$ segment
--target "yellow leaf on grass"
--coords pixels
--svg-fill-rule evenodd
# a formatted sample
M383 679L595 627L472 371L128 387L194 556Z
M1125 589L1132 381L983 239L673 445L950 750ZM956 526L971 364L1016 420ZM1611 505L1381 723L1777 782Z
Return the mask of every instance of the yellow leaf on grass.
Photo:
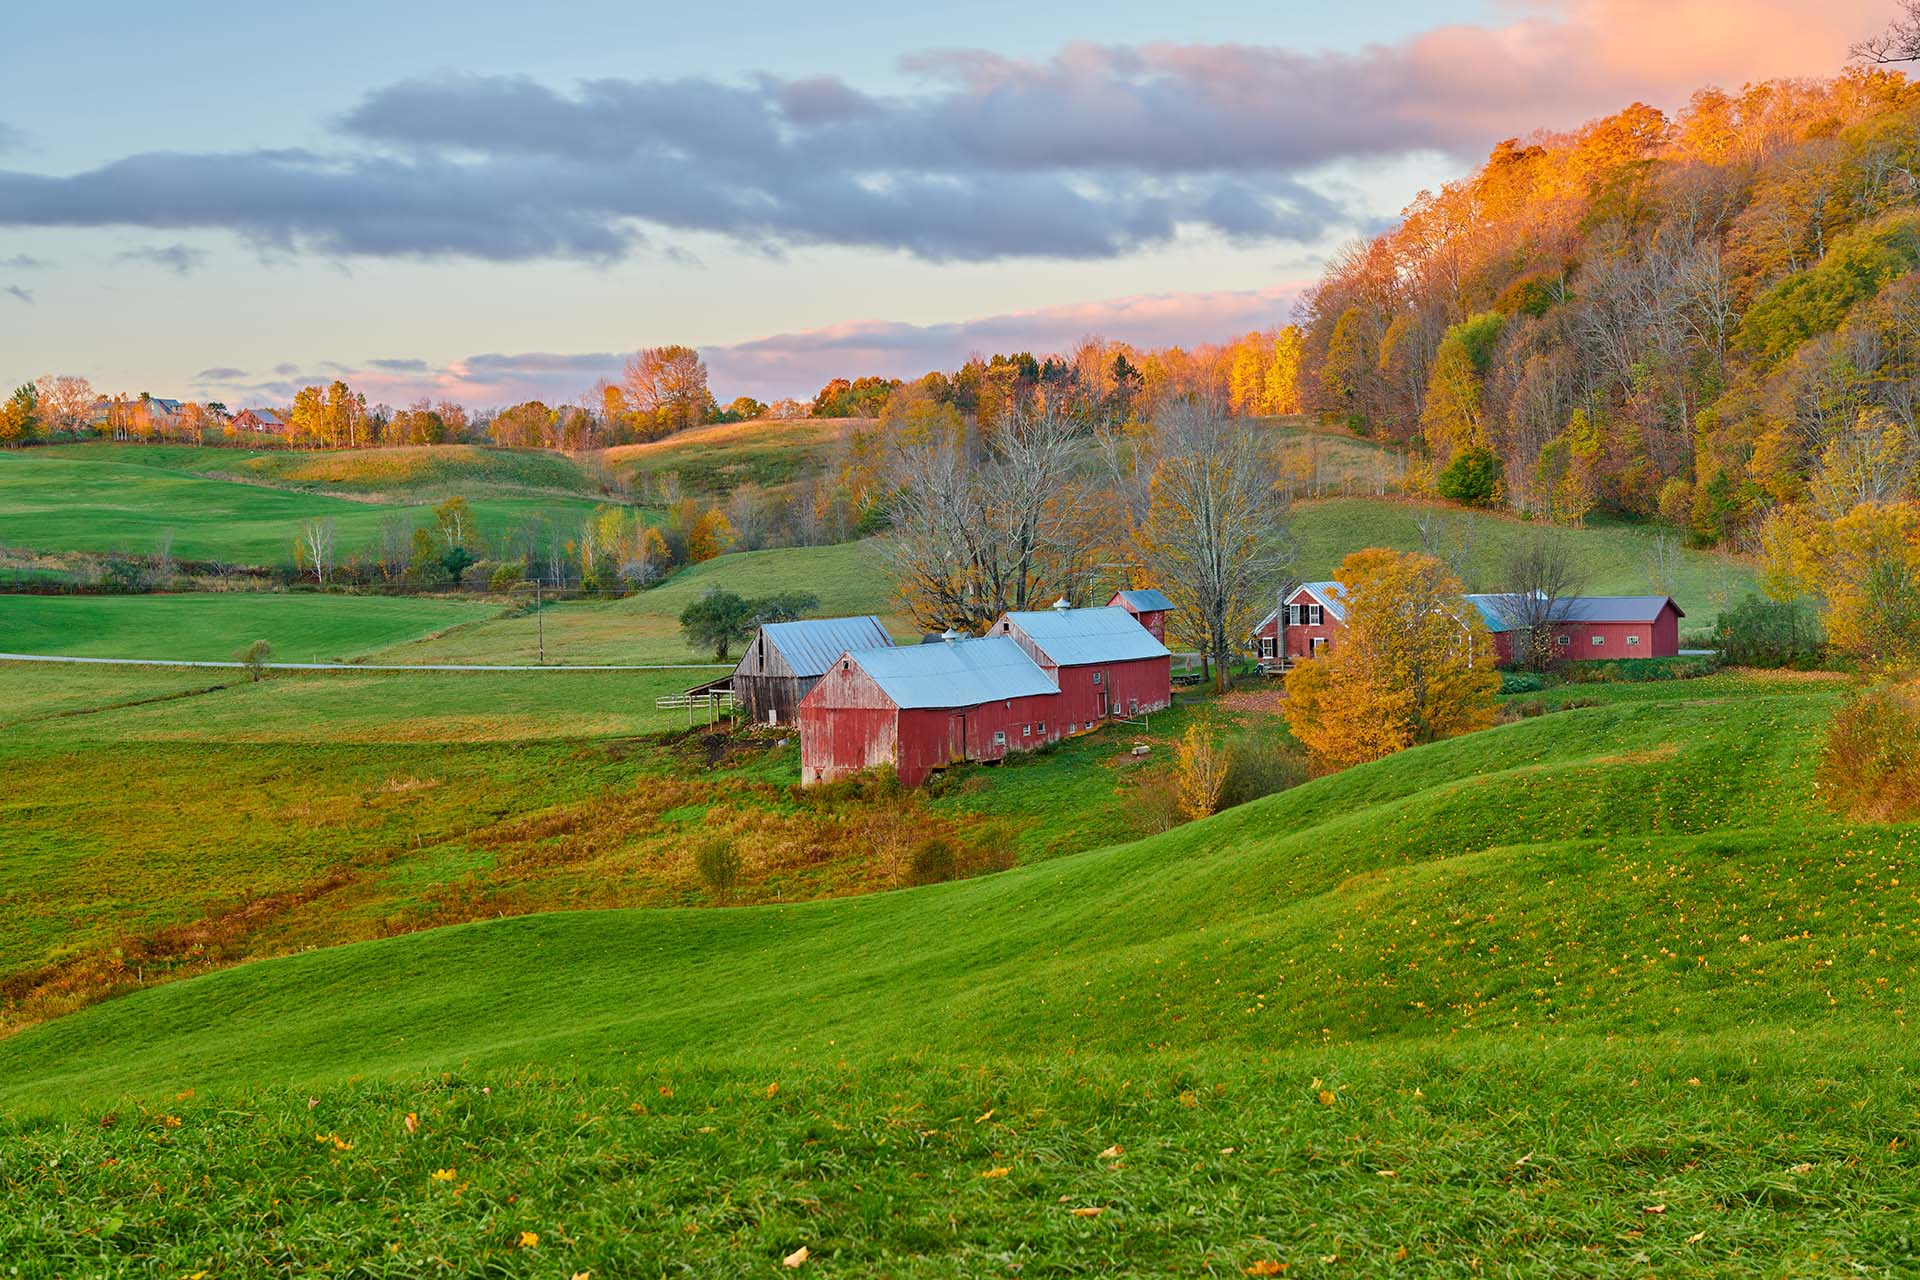
M410 1111L406 1116L404 1122L406 1130L410 1135L417 1133L419 1126L417 1115Z
M1100 1216L1104 1211L1103 1207L1096 1206L1075 1207L1070 1211L1073 1216L1090 1218Z
M778 1094L780 1088L779 1083L775 1082L768 1084L765 1095L769 1100Z
M1103 1159L1111 1159L1116 1158L1122 1154L1124 1149L1121 1145L1115 1144L1100 1152L1098 1158Z
M1643 1213L1657 1215L1665 1214L1667 1207L1664 1203L1655 1205L1643 1206Z
M783 1258L783 1266L790 1269L797 1269L809 1259L810 1252L807 1246L802 1246Z
M1244 1269L1246 1275L1256 1277L1268 1277L1281 1275L1287 1268L1288 1264L1273 1260L1263 1260L1254 1261Z
M1685 1243L1690 1245L1699 1243L1707 1234L1705 1230L1694 1233L1685 1239Z
M430 1176L432 1180L442 1182L450 1182L456 1177L456 1171L452 1168L444 1168L433 1171Z
M981 1175L982 1178L990 1179L1006 1177L1010 1172L1010 1168L1002 1166L997 1166L984 1171Z
M518 1241L519 1247L528 1249L537 1248L540 1238L535 1231L523 1231L519 1234Z
M1330 1090L1322 1089L1317 1093L1317 1099L1320 1105L1327 1106L1332 1106L1337 1100L1336 1094Z
M976 1124L982 1123L992 1118L994 1111L990 1109L977 1118L974 1122Z

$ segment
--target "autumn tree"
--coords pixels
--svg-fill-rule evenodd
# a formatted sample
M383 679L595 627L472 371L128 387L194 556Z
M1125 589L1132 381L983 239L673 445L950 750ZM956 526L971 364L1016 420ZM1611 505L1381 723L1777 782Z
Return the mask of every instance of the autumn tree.
M716 662L728 662L732 647L751 638L759 627L768 623L793 620L818 607L818 598L802 592L783 593L761 598L747 598L717 586L712 586L683 610L679 619L683 636L691 649L712 651Z
M1288 676L1285 715L1294 735L1323 765L1342 767L1380 758L1409 746L1445 738L1491 724L1499 681L1491 636L1464 597L1460 582L1437 558L1375 548L1350 554L1340 564L1337 577L1345 587L1346 622L1336 643L1317 657L1298 664Z
M0 407L0 444L9 446L24 443L34 438L40 426L40 409L37 389L30 383L17 388Z
M1582 592L1588 575L1566 537L1540 530L1516 545L1508 558L1502 578L1507 590L1493 602L1511 633L1513 663L1536 672L1546 672L1567 660L1556 639L1560 626L1566 621L1571 601Z
M1292 557L1285 529L1285 507L1269 455L1258 438L1235 424L1189 406L1175 406L1156 415L1151 433L1139 441L1148 475L1144 511L1136 531L1136 547L1150 577L1171 598L1214 669L1217 687L1225 689L1230 655L1272 593L1267 589L1284 575Z
M621 384L627 408L657 436L684 430L705 420L710 400L707 368L695 349L679 345L643 348L626 361Z
M85 377L44 375L35 384L40 409L47 423L56 430L73 431L91 421L98 398L92 386Z

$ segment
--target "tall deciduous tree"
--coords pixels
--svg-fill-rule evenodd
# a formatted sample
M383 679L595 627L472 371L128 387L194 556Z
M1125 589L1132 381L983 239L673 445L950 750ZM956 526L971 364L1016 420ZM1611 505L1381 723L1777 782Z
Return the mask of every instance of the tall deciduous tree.
M1234 424L1188 405L1166 408L1156 417L1151 434L1139 442L1149 466L1145 509L1135 540L1149 575L1176 604L1178 624L1194 636L1214 667L1217 687L1225 689L1230 653L1272 594L1267 588L1283 576L1291 562L1291 545L1285 530L1285 505L1271 461L1258 437Z
M1383 757L1411 745L1438 740L1491 724L1499 681L1491 637L1463 596L1460 581L1434 557L1375 548L1353 553L1343 560L1337 573L1346 590L1347 619L1336 642L1321 655L1297 665L1287 678L1286 720L1295 735L1324 765L1345 766Z
M705 417L709 400L707 368L696 350L679 344L642 349L626 361L621 383L629 408L650 426L654 434L668 434L699 424Z

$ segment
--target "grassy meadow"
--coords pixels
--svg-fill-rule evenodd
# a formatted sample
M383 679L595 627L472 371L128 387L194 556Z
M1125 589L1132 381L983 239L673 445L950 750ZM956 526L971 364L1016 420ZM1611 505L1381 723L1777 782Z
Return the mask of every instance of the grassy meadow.
M431 598L233 592L122 596L25 596L0 594L0 651L48 655L223 662L254 640L265 639L273 645L273 660L283 662L346 661L401 642L421 638L499 614L498 604Z
M447 495L436 486L426 493L402 483L394 488L314 481L312 492L204 475L183 465L177 455L189 452L204 464L243 469L249 458L234 451L157 446L87 445L0 454L0 544L38 550L151 555L170 537L174 557L261 566L290 563L302 524L315 519L332 519L341 559L377 548L383 521L397 514L416 522L426 521L432 503ZM516 488L462 487L484 529L495 535L544 518L574 526L604 499ZM341 459L336 455L270 454L253 460L283 468L385 467L388 450Z
M818 473L825 469L834 446L855 430L873 425L872 419L823 419L788 421L760 420L700 427L658 441L613 447L603 453L604 464L642 485L657 486L663 476L675 474L686 493L708 496L724 495L746 482L765 488L777 488Z
M303 951L358 907L353 890L266 949L298 952L134 991L0 1041L0 1171L16 1211L0 1216L0 1254L48 1259L45 1272L237 1274L324 1266L390 1275L453 1268L510 1275L770 1272L802 1245L823 1274L1281 1274L1894 1274L1912 1254L1919 1088L1907 1025L1909 987L1920 975L1919 826L1843 823L1816 805L1811 761L1840 687L1833 680L1725 675L1653 686L1591 686L1591 705L1517 721L1321 779L1176 830L924 889L719 910L585 910L516 916ZM300 743L301 772L235 777L255 827L288 831L248 863L315 878L363 826L421 830L357 881L448 878L489 851L476 801L507 808L544 751L548 802L593 804L594 822L555 825L538 855L556 879L628 837L618 815L642 800L704 831L714 801L684 794L696 739L654 740L679 762L647 777L643 745L618 739L537 741L514 737L355 759L351 743ZM84 779L94 744L160 779L177 749L220 777L246 759L165 735L170 709L229 697L284 698L275 683L76 716L30 672L46 716L6 740ZM10 964L101 914L98 902L46 924L67 822L119 807L122 846L165 801L57 805L38 785L8 813L49 834L6 853ZM1088 807L1069 768L1115 769L1108 757L979 771L981 805ZM740 792L791 767L764 753L719 783ZM153 888L130 880L98 890L144 904ZM1063 775L1018 799L1022 769ZM116 859L135 878L159 850ZM352 777L331 805L310 788Z

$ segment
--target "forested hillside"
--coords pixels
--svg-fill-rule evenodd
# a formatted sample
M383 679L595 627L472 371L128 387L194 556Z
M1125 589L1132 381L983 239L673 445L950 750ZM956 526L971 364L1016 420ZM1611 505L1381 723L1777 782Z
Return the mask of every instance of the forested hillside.
M1541 133L1500 143L1476 173L1415 199L1399 225L1343 254L1302 304L1299 393L1307 408L1340 416L1357 431L1414 445L1427 482L1444 496L1501 504L1536 517L1575 521L1596 507L1684 522L1699 542L1753 543L1770 512L1796 506L1826 519L1912 497L1920 451L1920 276L1920 88L1893 72L1857 69L1825 82L1764 82L1733 93L1702 89L1674 119L1640 103L1567 134Z

